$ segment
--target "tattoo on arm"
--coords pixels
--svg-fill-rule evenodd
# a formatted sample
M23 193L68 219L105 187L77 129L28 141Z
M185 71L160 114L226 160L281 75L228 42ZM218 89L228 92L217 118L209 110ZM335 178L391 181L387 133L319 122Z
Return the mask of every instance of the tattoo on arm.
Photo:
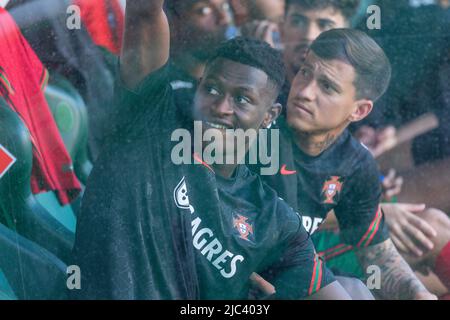
M379 267L381 271L381 283L380 294L382 299L413 299L418 292L428 291L418 279L410 267L398 252L391 240L388 240L382 243L357 250L357 255L365 271L369 265L375 265Z

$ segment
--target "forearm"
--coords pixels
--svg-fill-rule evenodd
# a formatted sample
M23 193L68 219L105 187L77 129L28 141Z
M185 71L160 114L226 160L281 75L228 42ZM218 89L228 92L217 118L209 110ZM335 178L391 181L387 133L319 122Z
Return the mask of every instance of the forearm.
M121 65L121 76L126 85L132 88L138 84L145 76L165 64L169 56L170 36L168 21L163 9L163 0L142 1L138 0L127 1L125 24L125 28L123 45L120 59Z
M126 7L126 14L130 14L136 17L142 17L154 15L159 13L163 9L164 0L127 0Z
M412 270L398 252L390 239L385 242L356 251L362 267L366 270L370 266L378 266L381 272L381 284L380 289L377 293L384 299L416 299L420 293L428 293L426 289L416 276Z

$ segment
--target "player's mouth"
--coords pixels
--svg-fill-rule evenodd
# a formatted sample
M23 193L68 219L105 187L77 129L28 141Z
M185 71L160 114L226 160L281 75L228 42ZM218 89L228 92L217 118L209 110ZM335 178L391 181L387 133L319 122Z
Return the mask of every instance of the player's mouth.
M303 104L297 102L293 102L292 104L294 108L295 108L303 112L304 113L306 113L312 116L313 114L313 113L310 108L307 107Z
M224 130L231 129L235 129L233 128L235 127L230 124L215 122L203 121L203 122L206 126L215 129Z
M302 43L296 46L295 48L295 52L297 56L298 57L302 58L306 58L308 52L310 48L311 42L302 42Z

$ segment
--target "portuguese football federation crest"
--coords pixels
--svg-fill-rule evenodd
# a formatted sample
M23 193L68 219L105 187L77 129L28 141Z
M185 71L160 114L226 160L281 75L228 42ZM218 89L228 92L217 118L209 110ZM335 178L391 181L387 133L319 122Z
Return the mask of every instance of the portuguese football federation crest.
M324 184L322 190L323 203L326 204L336 204L335 199L336 196L340 193L342 189L343 183L341 180L341 177L337 176L331 176Z
M235 214L233 220L233 227L238 231L239 235L240 238L246 240L246 241L250 241L249 236L253 235L253 226L248 222L248 218L239 214Z

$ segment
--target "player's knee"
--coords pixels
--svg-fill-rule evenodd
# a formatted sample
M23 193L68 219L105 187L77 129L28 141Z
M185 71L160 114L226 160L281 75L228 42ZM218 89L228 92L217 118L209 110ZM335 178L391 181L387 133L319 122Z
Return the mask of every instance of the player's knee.
M443 248L450 242L450 218L442 211L437 209L429 208L419 215L422 218L430 224L435 230L437 234L436 236L430 239L433 243L434 247L424 258L424 262L428 264L432 267L434 266L436 258L440 253Z
M420 214L421 217L435 229L441 241L446 241L444 240L450 241L450 219L447 214L440 210L432 208L429 208Z
M353 300L374 300L374 297L370 291L364 283L360 280L356 278L337 276L336 278L338 281L344 288L349 294Z

